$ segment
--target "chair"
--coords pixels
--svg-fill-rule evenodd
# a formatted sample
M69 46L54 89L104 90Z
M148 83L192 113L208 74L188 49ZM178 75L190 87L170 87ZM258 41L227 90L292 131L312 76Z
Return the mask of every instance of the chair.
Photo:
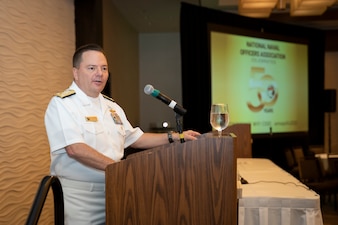
M298 160L299 172L299 177L301 181L311 189L318 193L318 194L322 196L320 201L324 200L326 195L330 196L333 195L334 199L334 203L335 209L337 206L338 180L338 179L331 178L329 179L324 177L322 174L318 158L314 157L303 157Z
M298 147L290 147L285 149L284 152L287 164L287 169L289 173L298 178L299 178L299 169L298 162L300 158L304 158L304 154L303 149L304 148L296 146Z
M63 193L61 184L59 180L56 176L45 176L41 181L29 214L26 223L26 225L37 225L39 220L40 215L44 205L47 195L49 191L50 187L52 187L54 199L54 224L57 225L64 225L64 208Z
M294 148L293 146L293 151L296 162L298 163L298 162L300 158L304 158L304 152L303 147L299 146L295 146Z
M338 158L330 158L329 156L328 161L328 172L329 176L333 177L331 178L337 178L338 180Z
M298 163L295 158L294 153L292 148L287 148L283 150L285 151L284 152L287 166L287 171L291 174L296 177L298 177L299 173L298 167Z

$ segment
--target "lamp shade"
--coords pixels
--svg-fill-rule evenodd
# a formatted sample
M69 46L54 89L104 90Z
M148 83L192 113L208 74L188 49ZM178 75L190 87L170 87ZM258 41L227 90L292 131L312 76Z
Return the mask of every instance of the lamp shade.
M268 18L270 16L272 9L268 8L262 8L248 9L242 8L239 4L238 10L239 14L243 16L258 18Z
M326 11L327 7L332 5L336 0L290 0L290 12L291 16L305 16L320 15L324 13Z
M279 0L239 0L239 7L240 7L244 9L268 9L272 10L276 5L278 1Z
M271 13L274 8L284 9L283 2L285 4L284 0L239 0L238 8L239 14L244 16L265 18L270 16ZM323 14L329 6L333 5L337 0L289 0L290 10L290 16L315 16ZM278 7L277 6L278 3Z
M336 0L291 0L291 2L295 2L290 4L296 4L294 5L298 8L299 7L304 8L322 6L329 6L333 4Z
M239 7L238 5L239 14L244 16L260 18L266 18L270 16L272 9L276 7L278 0L239 0Z

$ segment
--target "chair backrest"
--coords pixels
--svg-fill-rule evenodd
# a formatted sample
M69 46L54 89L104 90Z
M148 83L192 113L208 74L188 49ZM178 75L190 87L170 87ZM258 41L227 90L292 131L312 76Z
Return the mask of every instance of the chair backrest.
M297 164L300 158L304 158L304 151L302 146L295 146L292 148L294 156L296 162Z
M284 149L284 153L287 165L289 169L293 169L298 168L298 163L299 159L304 158L304 152L302 146L292 146Z
M338 177L338 158L330 158L329 156L328 161L328 167L329 171L328 171L330 176L334 177Z
M286 148L284 151L285 156L288 168L289 166L289 168L293 168L298 165L296 164L298 163L295 158L294 156L293 149L291 148Z
M37 225L46 199L49 191L50 187L52 187L54 199L54 224L57 225L64 225L64 208L63 193L61 184L59 180L56 176L51 176L49 175L44 177L41 181L34 200L25 225Z
M302 182L316 182L321 180L322 178L321 171L319 165L318 159L314 157L306 158L308 157L302 157L304 158L299 158L298 162L299 172L299 177Z

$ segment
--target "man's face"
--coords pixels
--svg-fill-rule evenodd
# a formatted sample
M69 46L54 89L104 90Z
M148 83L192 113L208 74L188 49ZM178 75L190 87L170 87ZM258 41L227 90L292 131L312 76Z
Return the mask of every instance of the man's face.
M82 56L82 60L78 68L73 68L73 74L75 82L84 93L91 97L97 97L101 93L105 86L109 75L108 70L108 66L106 58L102 52L90 50L83 53Z

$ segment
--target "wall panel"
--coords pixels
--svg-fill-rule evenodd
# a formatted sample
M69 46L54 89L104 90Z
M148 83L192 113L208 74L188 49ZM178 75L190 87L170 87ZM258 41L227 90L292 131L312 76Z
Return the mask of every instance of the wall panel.
M71 68L71 59L75 46L74 15L74 5L72 0L41 0L37 1L23 0L14 0L10 1L1 1L0 14L0 106L0 198L0 224L12 225L24 224L37 190L39 183L44 176L49 174L49 148L43 120L45 110L49 101L53 94L67 88L72 79ZM51 191L40 219L40 224L54 224Z

